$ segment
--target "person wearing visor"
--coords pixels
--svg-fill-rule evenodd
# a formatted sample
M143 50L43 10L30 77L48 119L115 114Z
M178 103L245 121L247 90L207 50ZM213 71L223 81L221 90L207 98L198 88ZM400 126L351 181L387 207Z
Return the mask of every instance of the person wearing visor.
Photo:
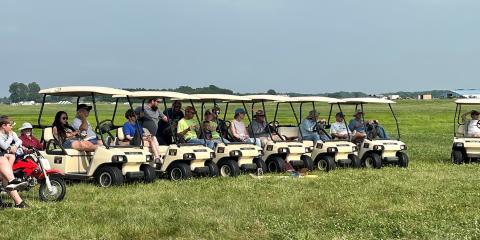
M352 133L352 141L355 142L361 142L366 136L366 128L363 119L363 112L359 110L358 109L353 116L354 118L350 120L348 127L349 129Z
M319 113L315 110L311 110L313 111L310 111L308 116L302 122L300 126L300 130L302 134L303 140L310 140L315 142L313 143L315 143L321 140L324 141L329 140L329 138L325 133L319 134L318 127L323 127L322 124L324 125L324 121L323 123L316 122L318 121Z
M237 108L235 111L234 119L230 127L230 130L234 138L238 140L239 141L249 143L254 143L258 146L261 147L261 140L258 138L251 138L247 130L243 121L244 121L245 116L246 112L243 108Z
M345 115L341 112L337 112L335 116L336 122L332 124L330 131L332 138L337 139L348 139L349 133L351 133L349 129L346 125L344 119Z
M20 137L19 138L22 142L22 146L27 149L24 151L26 154L30 154L34 151L28 148L32 148L36 150L43 150L43 144L41 144L39 140L34 136L32 131L33 129L33 125L25 121L19 129L21 133Z
M480 130L478 122L479 122L479 117L480 113L478 111L474 110L472 110L472 111L464 113L462 116L462 119L466 127L465 130L465 136L468 137L472 137L477 138L475 137L480 137ZM466 116L470 114L471 120L468 120Z
M72 123L72 128L75 130L80 132L80 136L83 141L87 141L91 143L95 146L96 150L96 145L100 145L102 144L100 140L98 139L96 134L93 130L91 125L87 119L92 108L92 106L88 106L87 104L79 104L77 107L77 113L75 118ZM94 150L95 149L90 149L90 150Z

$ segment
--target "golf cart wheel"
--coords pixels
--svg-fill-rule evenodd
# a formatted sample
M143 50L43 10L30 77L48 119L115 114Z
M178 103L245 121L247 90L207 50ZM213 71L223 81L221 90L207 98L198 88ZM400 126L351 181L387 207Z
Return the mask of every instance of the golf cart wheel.
M311 157L310 156L302 155L301 158L304 164L304 167L308 169L309 171L313 171L314 169L314 163Z
M156 178L156 174L155 169L151 166L146 164L142 164L144 165L141 165L140 169L144 174L144 183L152 183L154 182Z
M240 174L240 170L238 164L235 160L229 159L227 160L222 162L219 166L219 168L220 176L225 177L235 177L239 175Z
M284 172L285 170L285 161L283 158L279 157L274 157L269 161L268 162L267 166L268 172Z
M397 154L396 154L398 158L398 166L404 168L408 167L409 159L408 160L408 155L404 152L397 152Z
M368 154L364 161L364 164L366 168L373 168L377 169L381 168L382 163L381 162L381 157L379 154L375 153L371 153L369 154Z
M119 168L112 166L104 166L97 170L96 177L95 176L97 184L102 187L106 187L117 186L123 184L124 180L124 177L121 170Z
M210 160L205 162L205 166L207 166L209 171L208 176L211 177L215 177L219 176L219 169L217 165L211 161Z
M256 165L258 170L259 168L262 169L262 172L266 172L267 170L267 166L264 160L260 158L256 158L255 157L254 162Z
M319 157L316 164L318 169L324 171L328 172L335 169L336 168L336 164L334 160L331 156L322 156L320 157Z
M351 164L353 168L360 168L362 166L361 161L361 160L357 155L351 154L347 157L352 161L352 164Z
M178 180L187 179L192 177L192 173L189 165L185 163L181 162L174 162L170 168L168 172L168 177L169 175L170 180L176 181Z
M459 150L453 150L451 155L452 161L455 164L461 164L465 162L464 159L465 159L464 156L463 152Z
M66 186L65 182L61 176L51 175L50 177L49 175L50 183L52 188L51 191L48 188L45 180L41 182L39 189L39 197L41 201L61 201L64 199L66 192Z

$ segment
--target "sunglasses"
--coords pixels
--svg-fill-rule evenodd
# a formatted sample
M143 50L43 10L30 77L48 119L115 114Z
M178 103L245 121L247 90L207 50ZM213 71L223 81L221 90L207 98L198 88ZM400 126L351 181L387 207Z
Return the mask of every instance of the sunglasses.
M62 120L68 120L68 117L62 117Z

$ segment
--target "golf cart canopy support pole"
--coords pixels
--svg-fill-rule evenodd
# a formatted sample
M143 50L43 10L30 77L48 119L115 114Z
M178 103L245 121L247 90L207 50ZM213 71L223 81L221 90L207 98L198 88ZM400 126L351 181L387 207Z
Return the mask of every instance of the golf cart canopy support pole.
M351 139L349 126L348 125L346 121L345 116L343 118L343 120L345 125L347 129L347 133L348 139ZM342 108L341 107L340 103L337 103L339 110L342 114L343 115L344 115L343 112ZM333 104L331 104L331 107L333 107ZM332 111L332 108L331 109Z
M300 130L300 125L298 117L295 110L293 106L293 104L290 100L289 104L291 108L293 114L295 118L297 127L299 131L301 137L303 140L303 135L301 131ZM277 104L277 108L278 110L278 106Z
M171 134L172 137L174 142L178 144L178 141L176 133L174 131L174 127L173 129L172 122L174 120L170 119L170 116L167 116L167 126L170 130ZM163 101L164 108L167 114L168 115L166 99L165 97L162 97L162 101ZM172 109L172 117L173 119L173 107Z
M115 105L112 117L112 125L114 122L117 110L119 99L118 97L115 102ZM127 98L128 100L128 95Z
M190 102L192 106L195 113L196 118L199 125L200 130L202 135L205 136L205 133L203 129L200 124L201 124L200 121L198 114L195 107L194 103L192 99L190 99ZM207 141L204 137L203 141L204 139L204 146L207 146Z
M217 116L215 120L216 124L217 124L217 128L221 128L220 127L219 121L218 116L219 118L218 114L215 113L216 117ZM223 144L228 145L225 141L222 135L223 135L221 131L220 130L219 135ZM216 100L214 99L213 98L214 109L217 105ZM226 115L226 111L225 109L225 113ZM219 107L218 107L219 109L221 108ZM217 129L214 130L217 131ZM213 115L213 110L212 113ZM202 103L203 105L203 102Z
M97 110L95 98L95 93L92 92L91 94L93 106L95 117L97 128L99 124L99 122L98 114ZM104 146L108 149L111 147L104 141L103 134L101 134L101 130L99 127L100 134L100 138Z
M40 110L38 120L37 122L39 127L41 128L42 127L41 122L41 118L43 114L44 107L46 99L46 94L43 94L42 100L42 104ZM43 136L43 132L42 130L42 134Z
M453 124L453 129L454 137L456 137L457 133L456 135L457 131L456 131L457 129L457 124L460 124L459 119L458 117L457 119L457 114L459 110L459 104L456 104L456 106L455 115L453 121L454 119Z
M252 136L254 139L254 143L252 144L256 144L257 139L253 130L252 124L253 116L253 114L251 119L250 116L248 112L248 110L246 106L244 101L242 101L242 104L245 110L245 111L249 124L250 131L252 132Z
M390 103L388 105L392 113L395 120L397 130L397 134L398 134L397 140L400 140L400 132L398 120L395 112L392 107Z
M262 106L262 108L264 112L265 118L265 122L269 123L268 118L267 120L266 108L264 102L264 100L261 100ZM273 138L271 131L270 126L267 127L269 135L271 140L275 142L275 140ZM253 112L253 108L255 103L253 101L252 106L252 110Z

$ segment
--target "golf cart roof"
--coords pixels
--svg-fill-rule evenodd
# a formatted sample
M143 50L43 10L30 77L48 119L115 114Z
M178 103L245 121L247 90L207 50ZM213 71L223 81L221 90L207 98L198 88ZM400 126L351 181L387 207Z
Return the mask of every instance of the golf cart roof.
M345 101L340 99L327 97L319 96L305 96L301 97L292 97L298 102L318 102L335 103L344 103Z
M365 98L347 98L341 99L348 104L365 104L369 103L380 104L394 104L395 102L390 100L377 98L367 97Z
M480 104L480 99L470 98L468 99L457 99L455 102L455 103L460 104L471 104L475 105L476 104Z
M101 95L127 95L131 92L124 90L106 87L86 86L68 86L66 87L57 87L39 90L39 94L45 94L53 96L76 96L80 97L89 96L93 93Z
M171 91L134 91L127 95L131 98L149 99L152 98L169 98L179 100L197 100L200 98L190 95ZM116 98L124 98L127 96L122 94L123 95L116 95L112 97Z
M197 97L202 100L220 100L230 102L236 102L247 101L251 101L251 99L247 97L243 96L232 95L226 94L193 94L193 96Z
M247 96L244 96L252 100L249 101L255 102L266 101L285 102L295 102L296 100L290 97L285 96L273 95L246 95Z

